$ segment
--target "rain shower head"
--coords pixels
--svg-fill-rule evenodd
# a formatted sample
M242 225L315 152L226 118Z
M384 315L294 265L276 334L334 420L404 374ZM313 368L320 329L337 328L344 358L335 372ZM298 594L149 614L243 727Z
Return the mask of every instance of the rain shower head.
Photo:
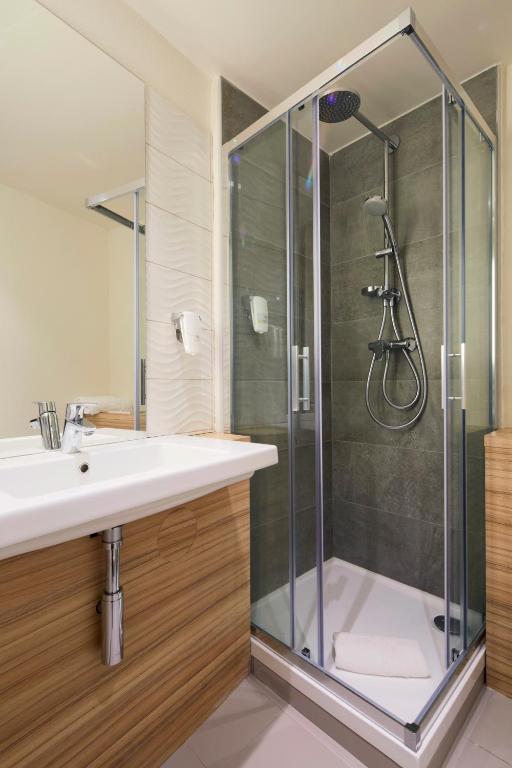
M357 120L388 146L389 152L398 149L400 139L395 135L389 136L379 128L375 124L359 111L361 103L361 97L356 91L348 90L333 90L320 97L319 102L319 120L325 123L334 124L343 122L353 117Z
M387 214L387 203L385 199L380 196L376 195L370 197L365 200L364 207L366 212L373 216L377 216L381 217Z
M319 104L319 117L322 122L331 123L337 123L342 122L356 115L360 107L361 99L358 93L354 91L344 90L334 90L320 97Z

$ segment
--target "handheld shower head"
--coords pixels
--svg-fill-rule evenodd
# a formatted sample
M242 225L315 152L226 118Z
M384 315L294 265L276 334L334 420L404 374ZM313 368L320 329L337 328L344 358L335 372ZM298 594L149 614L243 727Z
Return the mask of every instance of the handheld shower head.
M398 253L398 246L391 221L388 212L388 207L387 202L383 197L376 195L366 199L364 206L366 212L373 216L382 217L387 234L388 235L390 244L395 252Z
M319 117L321 121L328 123L337 123L342 122L356 115L359 109L361 101L360 95L356 91L342 90L333 90L321 97L319 101Z
M364 203L364 207L367 213L373 216L383 216L387 214L387 203L385 199L378 195L368 197Z

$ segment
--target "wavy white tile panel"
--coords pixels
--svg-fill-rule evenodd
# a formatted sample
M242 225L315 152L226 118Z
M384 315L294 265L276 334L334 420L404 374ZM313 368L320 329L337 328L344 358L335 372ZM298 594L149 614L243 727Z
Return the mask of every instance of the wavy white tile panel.
M211 148L210 135L200 127L189 117L173 105L154 90L150 88L146 90L147 143L209 180L211 179Z
M212 298L211 294L212 286L211 281L158 265L151 262L146 262L147 320L171 323L172 314L188 310L198 312L207 328L211 330L211 312Z
M230 241L228 237L223 237L222 244L222 254L224 269L223 281L225 286L231 286L231 256ZM228 301L230 300L230 296L228 294Z
M224 427L228 432L231 428L231 353L230 340L225 338L223 348L223 382L222 389L223 405Z
M146 207L146 256L147 260L169 268L174 268L187 273L207 279L211 279L212 263L212 237L211 232L201 227L153 205L149 204Z
M213 429L213 410L212 387L211 381L188 380L180 380L170 381L147 379L147 431L152 436L169 434L208 431Z
M146 198L148 202L202 227L210 230L212 226L212 184L208 180L149 145L146 145Z
M199 380L212 379L212 332L208 330L203 332L199 353L193 356L186 353L183 344L177 341L175 324L148 321L146 325L146 343L147 353L146 374L149 379L182 379Z

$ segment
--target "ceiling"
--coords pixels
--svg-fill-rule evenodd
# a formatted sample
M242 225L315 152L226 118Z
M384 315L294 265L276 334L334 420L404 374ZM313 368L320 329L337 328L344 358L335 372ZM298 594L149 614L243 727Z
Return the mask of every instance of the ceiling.
M126 184L144 175L145 137L143 83L34 0L0 0L2 27L0 34L0 101L2 105L2 118L0 122L0 183L25 191L48 203L107 227L113 225L109 219L85 210L85 198ZM127 213L131 215L128 199Z
M405 0L260 0L181 0L124 0L194 63L211 74L221 74L268 108L272 108L408 7ZM414 7L418 19L459 79L463 80L495 63L506 63L512 59L512 0L415 0ZM401 77L408 71L403 67Z

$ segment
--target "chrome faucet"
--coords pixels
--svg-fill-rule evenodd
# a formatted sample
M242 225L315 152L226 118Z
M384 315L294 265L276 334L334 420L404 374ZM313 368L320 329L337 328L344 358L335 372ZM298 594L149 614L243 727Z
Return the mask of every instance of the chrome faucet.
M80 451L82 444L82 438L84 435L88 436L94 433L96 426L88 421L84 418L85 409L91 406L91 404L79 403L69 403L66 407L65 420L62 438L62 451L65 453L75 453Z
M35 401L34 404L38 406L39 416L29 421L32 429L39 429L41 433L43 443L43 447L47 450L58 450L61 446L61 442L58 419L54 401Z

